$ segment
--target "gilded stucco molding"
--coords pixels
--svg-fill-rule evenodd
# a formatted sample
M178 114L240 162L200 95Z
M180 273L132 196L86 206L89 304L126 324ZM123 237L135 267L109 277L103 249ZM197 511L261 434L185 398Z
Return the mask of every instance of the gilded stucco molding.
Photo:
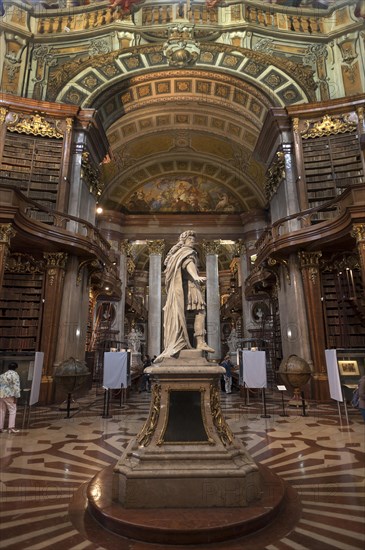
M7 129L11 132L24 133L28 135L39 135L43 137L58 138L56 139L63 138L63 133L60 127L62 121L57 119L47 120L38 114L30 115L19 113L13 113L13 119L7 125Z
M210 385L210 406L213 422L216 429L219 437L224 446L229 445L233 443L234 438L233 434L230 429L226 423L221 410L220 399L220 393L217 385Z
M324 115L321 121L313 122L309 120L305 121L305 128L301 132L302 138L304 139L320 137L350 132L357 128L357 121L350 118L351 114L344 114L337 117L328 115Z
M5 267L6 271L13 273L28 273L32 274L37 273L44 273L45 269L45 265L43 260L37 260L32 256L27 254L17 253L13 253L7 258Z
M6 108L2 107L0 107L0 123L1 125L5 123L6 118L8 111Z
M360 243L365 241L365 224L355 224L351 232L351 236L355 238L357 243Z
M285 154L281 151L277 151L275 159L273 162L267 173L265 183L265 195L269 200L277 190L282 180L286 178L285 165Z
M125 255L128 256L131 254L132 246L132 244L126 239L119 241L119 245L118 248L120 253Z
M91 162L89 153L85 151L82 153L81 162L81 173L82 177L88 186L90 191L94 196L99 197L102 193L104 187L100 179L100 170Z
M347 269L360 269L360 260L358 255L355 251L351 252L336 254L332 255L331 257L321 262L321 269L324 271L334 272L336 273L343 272Z
M235 244L235 254L239 256L244 256L247 252L247 248L242 239L239 239Z
M133 76L133 71L151 67L145 65L142 56L161 54L161 65L166 65L167 61L163 55L163 43L158 44L134 46L130 48L116 50L107 54L98 55L91 58L89 56L70 61L52 70L49 77L46 99L55 100L65 86L69 87L71 81L92 65L95 68L105 68L119 59L128 62L129 76ZM223 53L241 56L241 62L248 59L251 63L266 67L273 66L287 74L304 92L309 100L316 101L315 91L317 86L313 77L314 72L310 66L294 62L287 58L283 59L266 53L220 43L205 43L200 55L200 63L204 63L204 59L210 58L212 62L206 62L206 66L211 70L215 70L219 57L214 54ZM115 71L109 76L115 81ZM226 81L230 80L233 76L225 75ZM169 71L163 73L164 78L168 77ZM242 72L236 73L242 79ZM120 74L119 77L125 77L125 74ZM93 96L97 90L93 89ZM176 72L171 73L176 77ZM149 80L150 75L146 75Z
M137 439L138 444L142 446L147 447L151 441L156 429L160 414L161 404L161 384L153 384L152 388L152 392L151 399L152 403L148 419L147 420L140 433L138 434Z
M0 224L0 242L9 245L12 237L13 238L16 234L16 232L13 228L11 224Z

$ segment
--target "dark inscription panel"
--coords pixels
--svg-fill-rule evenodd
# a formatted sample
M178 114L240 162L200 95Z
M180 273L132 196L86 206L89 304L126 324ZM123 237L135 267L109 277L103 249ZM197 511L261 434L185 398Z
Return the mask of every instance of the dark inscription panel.
M182 443L205 442L209 441L203 422L201 401L202 395L200 391L169 391L169 407L167 425L163 438L163 442L167 443Z

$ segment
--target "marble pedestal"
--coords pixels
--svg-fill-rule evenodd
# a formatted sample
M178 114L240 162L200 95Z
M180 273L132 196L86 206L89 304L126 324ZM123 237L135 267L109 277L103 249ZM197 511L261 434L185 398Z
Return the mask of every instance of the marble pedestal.
M152 392L149 416L139 435L130 442L114 469L112 499L127 509L156 508L179 508L244 507L260 499L262 493L259 469L247 452L240 441L236 439L224 419L220 405L220 382L224 369L207 361L199 350L187 350L180 353L179 358L165 358L160 364L145 369L152 379Z

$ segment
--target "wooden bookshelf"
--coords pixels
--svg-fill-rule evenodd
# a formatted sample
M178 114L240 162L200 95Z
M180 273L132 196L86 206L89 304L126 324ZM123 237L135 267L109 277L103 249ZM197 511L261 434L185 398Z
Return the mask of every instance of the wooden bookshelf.
M29 136L7 132L5 139L3 154L0 166L0 182L16 186L28 197L49 209L53 210L57 208L57 200L59 189L63 144L63 140L34 136ZM40 221L52 221L48 218Z
M361 151L358 136L354 133L348 132L346 133L312 138L302 139L303 162L308 204L308 208L317 207L341 194L348 186L364 182L364 173L361 158ZM331 211L318 212L318 220L321 221L331 216Z
M43 278L43 274L17 273L5 273L3 286L0 295L0 350L8 352L35 352L37 348L41 323L41 310L42 298Z
M323 310L327 340L326 344L327 348L360 348L365 346L365 327L361 318L350 295L344 291L344 287L341 281L342 274L337 272L323 272L321 278L322 284ZM358 297L363 295L360 270L351 270Z

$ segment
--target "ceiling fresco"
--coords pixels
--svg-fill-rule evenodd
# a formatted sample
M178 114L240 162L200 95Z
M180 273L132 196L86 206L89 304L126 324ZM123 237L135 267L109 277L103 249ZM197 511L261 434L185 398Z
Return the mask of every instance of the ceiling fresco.
M190 176L186 175L185 177L176 176L171 178L156 178L134 192L127 198L126 205L126 210L131 213L154 212L168 212L172 213L193 212L211 212L228 213L241 212L245 209L237 198L231 193L227 192L224 187L206 179L205 180L200 176Z

